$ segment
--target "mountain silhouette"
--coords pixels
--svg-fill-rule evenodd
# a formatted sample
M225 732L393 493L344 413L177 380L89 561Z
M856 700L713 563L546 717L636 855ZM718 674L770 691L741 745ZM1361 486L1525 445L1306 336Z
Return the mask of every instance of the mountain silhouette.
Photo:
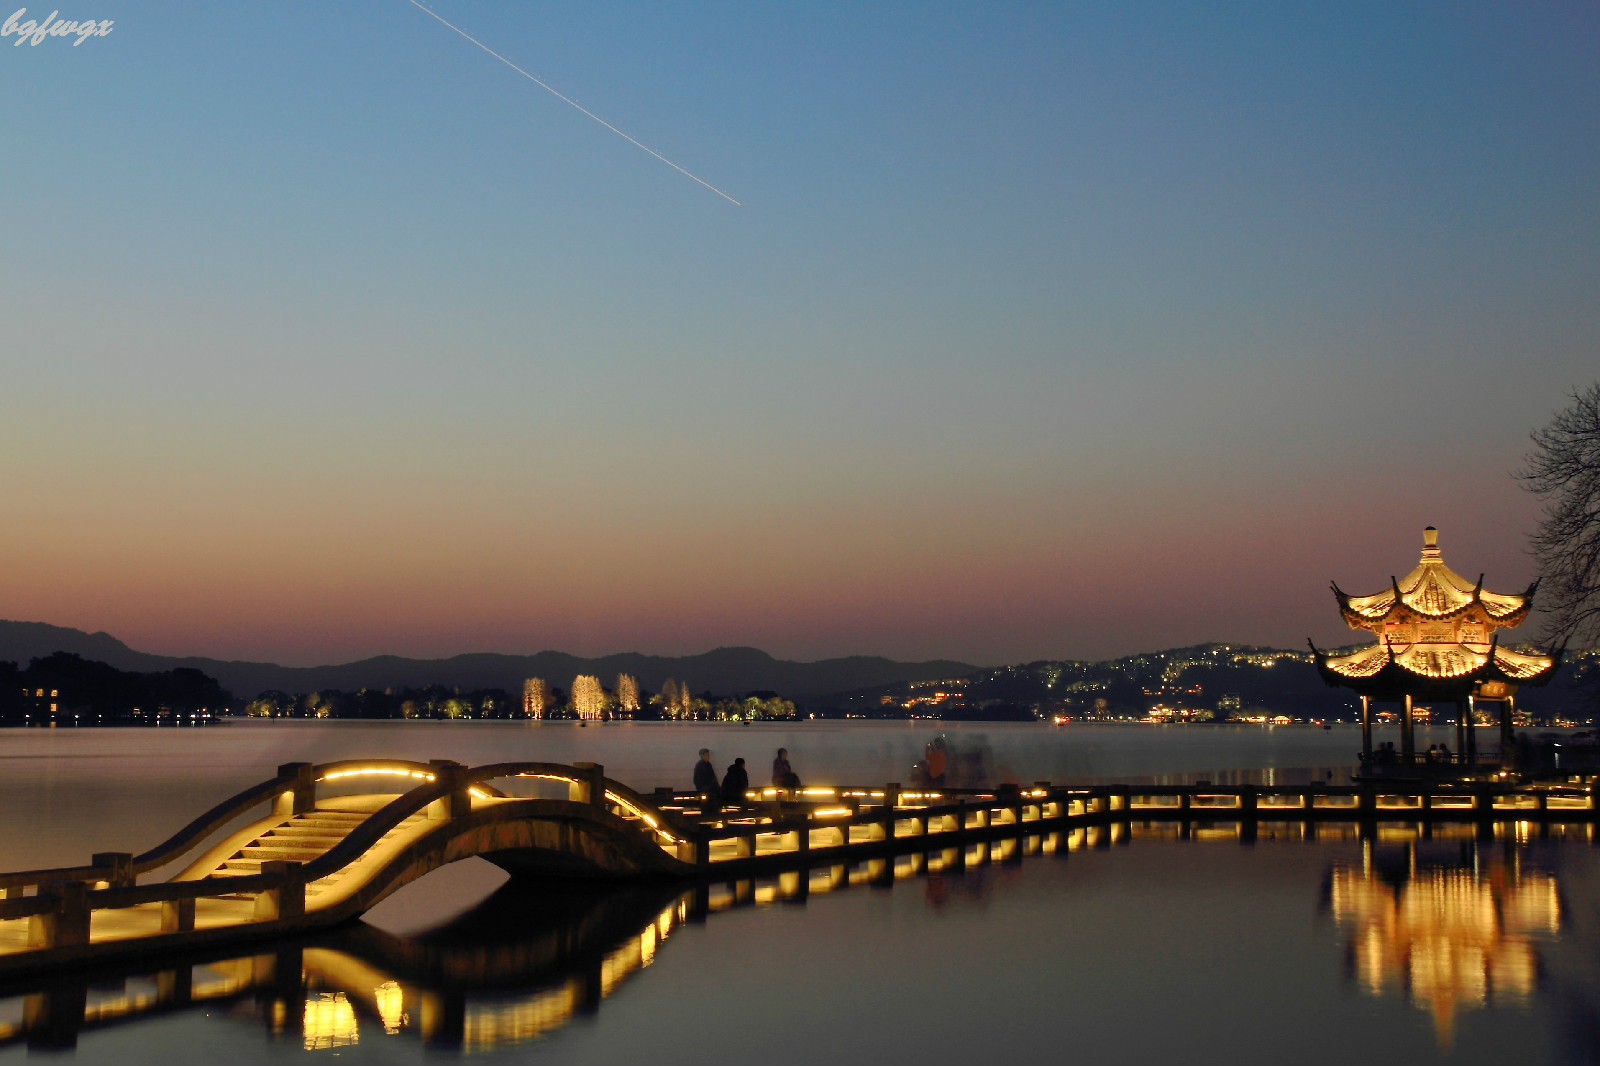
M269 689L298 692L416 687L433 684L464 689L499 688L518 693L525 678L538 677L566 689L577 674L592 674L609 686L619 672L632 674L646 690L658 690L669 676L688 683L694 691L734 694L769 689L791 698L813 698L900 682L966 676L978 668L970 664L943 660L909 663L878 657L856 656L808 662L781 660L753 647L726 647L691 656L669 657L626 652L591 659L549 650L526 656L492 653L468 653L438 660L380 656L343 664L309 667L287 667L269 663L155 655L135 650L109 634L33 622L0 620L0 662L13 661L24 667L31 660L62 650L128 671L151 672L186 667L200 670L246 701Z

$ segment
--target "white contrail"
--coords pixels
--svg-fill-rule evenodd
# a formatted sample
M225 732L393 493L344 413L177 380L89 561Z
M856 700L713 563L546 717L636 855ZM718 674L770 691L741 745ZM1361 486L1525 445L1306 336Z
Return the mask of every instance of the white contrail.
M412 4L475 45L572 107L686 176L738 206L742 206L741 202L648 147L553 88L549 85L439 15L416 0L409 0Z

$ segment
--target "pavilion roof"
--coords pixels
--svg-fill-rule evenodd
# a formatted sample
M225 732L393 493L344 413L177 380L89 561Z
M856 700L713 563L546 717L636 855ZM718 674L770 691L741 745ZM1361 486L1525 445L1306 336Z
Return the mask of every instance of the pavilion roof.
M1333 589L1348 624L1353 628L1373 629L1395 614L1412 614L1429 619L1443 619L1470 612L1474 605L1481 605L1486 621L1497 626L1513 626L1521 622L1530 608L1537 581L1521 594L1503 594L1483 590L1481 574L1476 583L1468 581L1444 563L1437 542L1437 531L1431 526L1424 529L1424 545L1419 563L1404 579L1391 579L1391 587L1367 596L1350 596L1334 585Z
M1447 689L1465 691L1480 681L1504 681L1516 685L1543 685L1555 672L1561 656L1517 651L1500 647L1496 644L1474 646L1455 643L1417 643L1401 646L1378 643L1343 654L1326 654L1313 649L1319 670L1330 684L1343 684L1364 692L1409 692L1438 695Z

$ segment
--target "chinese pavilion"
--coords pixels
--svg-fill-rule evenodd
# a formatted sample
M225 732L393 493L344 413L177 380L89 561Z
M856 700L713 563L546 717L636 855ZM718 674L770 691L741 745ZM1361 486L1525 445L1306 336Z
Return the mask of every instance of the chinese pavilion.
M1376 643L1345 654L1326 654L1311 646L1317 666L1327 684L1351 687L1360 694L1364 760L1372 760L1371 706L1374 701L1401 702L1402 763L1414 762L1413 709L1416 700L1455 703L1458 738L1456 759L1472 765L1477 759L1472 717L1477 701L1499 701L1502 753L1510 749L1515 693L1520 685L1544 685L1554 674L1560 656L1521 652L1500 647L1498 630L1519 625L1529 612L1538 581L1521 594L1501 594L1485 591L1482 576L1471 584L1443 563L1434 526L1425 528L1420 564L1403 579L1392 578L1390 587L1372 595L1350 597L1335 584L1331 586L1348 626L1376 634Z

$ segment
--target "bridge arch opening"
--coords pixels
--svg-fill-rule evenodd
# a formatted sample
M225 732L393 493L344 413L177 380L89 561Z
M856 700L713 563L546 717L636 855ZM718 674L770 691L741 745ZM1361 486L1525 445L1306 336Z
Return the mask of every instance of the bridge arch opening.
M447 924L475 909L501 889L512 878L506 870L480 857L470 856L436 868L401 886L361 915L363 922L391 935L406 937L418 935Z

